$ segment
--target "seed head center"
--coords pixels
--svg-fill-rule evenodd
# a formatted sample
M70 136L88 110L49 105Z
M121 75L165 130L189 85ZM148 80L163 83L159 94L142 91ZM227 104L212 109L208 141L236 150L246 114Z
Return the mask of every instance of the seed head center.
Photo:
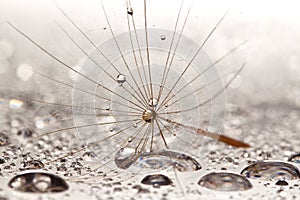
M154 121L152 120L154 120L156 116L156 112L155 111L151 109L148 109L144 111L142 115L142 118L145 122L150 123Z

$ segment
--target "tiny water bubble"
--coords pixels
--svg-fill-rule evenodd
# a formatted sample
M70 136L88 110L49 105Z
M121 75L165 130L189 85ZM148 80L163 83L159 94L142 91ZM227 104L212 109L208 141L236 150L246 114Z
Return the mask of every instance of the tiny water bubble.
M164 35L162 35L161 34L160 39L164 41L165 39L166 41L166 36Z

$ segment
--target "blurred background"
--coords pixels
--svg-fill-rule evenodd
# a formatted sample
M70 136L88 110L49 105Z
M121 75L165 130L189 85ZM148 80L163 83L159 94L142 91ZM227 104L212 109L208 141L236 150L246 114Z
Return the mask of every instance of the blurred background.
M235 99L244 96L252 103L269 102L285 102L299 107L300 101L299 87L300 61L300 19L297 1L236 1L232 0L220 1L207 1L195 0L184 33L188 37L200 43L214 25L228 9L232 10L204 48L213 61L242 41L247 39L248 43L230 57L220 64L231 69L237 68L246 60L246 67L239 78L239 84L234 86ZM83 56L63 34L56 23L64 25L84 47L91 50L91 48L69 24L64 16L60 13L51 0L0 0L0 66L1 90L10 91L32 90L34 78L18 76L27 65L40 71L45 68L58 69L51 65L58 65L47 57L38 49L31 44L9 27L6 21L10 21L34 39L44 45L47 49L63 58L72 65L76 65L82 61ZM74 1L68 0L57 0L56 3L97 43L101 43L110 37L109 31L103 30L107 27L100 3L94 0L87 1L79 0ZM154 0L149 3L149 27L163 28L172 30L174 25L180 3L180 1L160 1ZM121 33L127 30L127 24L119 21L126 13L124 9L125 1L104 1L115 34ZM138 21L143 15L141 8L135 14L139 28L144 25ZM142 6L142 2L133 2L133 6ZM187 0L185 5L190 5ZM233 95L231 91L228 95Z

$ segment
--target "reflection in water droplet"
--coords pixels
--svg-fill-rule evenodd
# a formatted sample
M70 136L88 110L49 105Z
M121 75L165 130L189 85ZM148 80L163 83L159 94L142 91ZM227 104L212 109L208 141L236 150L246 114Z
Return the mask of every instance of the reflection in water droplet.
M288 160L289 162L293 162L299 164L300 164L300 153L296 153L296 154L291 155Z
M26 169L40 169L44 168L44 165L41 161L37 160L33 160L26 162L23 164L23 168Z
M119 84L123 84L126 80L126 79L125 75L121 74L120 73L117 77L117 81Z
M287 163L281 162L268 162L260 161L250 165L242 170L241 174L242 174L249 178L256 178L264 180L273 180L280 179L287 180L298 179L300 178L300 174L298 169L292 165Z
M9 139L7 135L4 133L0 132L0 146L3 146L8 144L9 143Z
M155 174L151 175L148 175L142 179L141 183L148 185L153 185L155 187L170 185L172 184L172 182L167 176L160 174Z
M252 188L252 184L244 177L240 175L236 174L223 172L221 173L217 173L213 172L204 176L199 180L198 184L209 189L220 191L236 191L247 190Z
M8 184L8 186L15 190L23 192L38 193L51 193L62 192L68 189L69 187L67 183L61 178L55 175L41 172L29 172L31 173L27 173L15 176L16 177L12 178Z

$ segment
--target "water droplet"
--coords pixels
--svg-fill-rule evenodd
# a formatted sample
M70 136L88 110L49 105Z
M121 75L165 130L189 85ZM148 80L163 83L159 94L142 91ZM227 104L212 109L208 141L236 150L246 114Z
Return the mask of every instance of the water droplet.
M115 163L118 167L122 169L126 169L130 167L135 161L136 160L132 159L135 154L135 149L133 148L122 148L116 153L115 158Z
M281 162L269 162L259 161L248 166L242 170L241 174L242 174L249 178L256 178L264 180L272 180L276 179L285 180L299 179L300 177L300 173L298 169L292 165L287 163Z
M87 162L91 162L95 160L96 160L97 155L96 157L95 153L91 152L85 152L82 156L83 159Z
M44 165L41 161L37 160L33 160L26 162L23 164L23 168L26 169L40 169L44 168Z
M23 103L23 101L16 99L11 99L9 103L10 108L14 109L18 109L22 107Z
M289 162L293 162L297 164L300 164L300 153L296 153L296 154L291 155L288 159Z
M217 173L213 172L204 176L199 180L198 184L203 187L205 187L209 189L220 191L236 191L247 190L252 188L252 184L244 177L240 175L236 174L223 172L221 173Z
M133 127L136 128L137 128L137 123L133 123Z
M156 98L152 98L150 99L148 104L150 105L148 106L155 107L156 107L158 103L158 102Z
M126 76L122 74L119 74L117 77L117 81L120 85L124 83L126 80Z
M38 193L51 193L62 192L68 189L69 187L67 183L61 178L58 176L52 174L41 172L28 172L30 173L26 173L18 175L12 178L8 184L8 186L15 190L23 192Z
M162 40L166 40L166 36L165 35L161 35L160 38Z
M160 174L155 174L151 175L148 175L142 179L141 183L148 185L153 185L155 187L170 185L172 184L172 182L167 176Z
M13 55L14 49L14 48L10 41L6 40L1 40L0 43L0 60L5 60L9 58Z
M17 132L17 135L22 136L25 138L30 138L31 136L32 138L33 132L31 129L27 128L20 130Z
M9 143L9 139L7 135L4 133L0 132L0 146L3 146L8 144Z
M4 158L0 158L0 164L4 164L6 162Z
M57 171L67 171L68 170L66 166L64 165L66 164L63 164L57 168Z
M286 186L289 184L284 180L278 180L275 184L275 185L282 186Z
M173 167L179 171L183 172L190 171L196 171L200 169L201 169L201 165L193 158L185 154L177 152L171 151L162 151L160 152L154 152L148 153L150 152L143 153L140 157L138 161L138 165L143 168L158 169L170 167Z
M128 9L127 7L127 13L132 16L133 14L133 10L130 6Z
M22 64L18 67L17 72L17 76L20 80L25 81L26 81L31 78L31 77L33 74L32 66L27 64Z

